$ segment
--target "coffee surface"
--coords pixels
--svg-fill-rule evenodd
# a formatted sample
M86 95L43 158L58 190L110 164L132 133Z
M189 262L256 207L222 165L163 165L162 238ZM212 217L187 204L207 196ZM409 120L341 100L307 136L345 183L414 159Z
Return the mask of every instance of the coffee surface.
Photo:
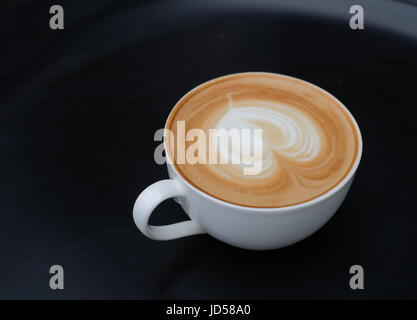
M166 139L167 152L179 172L186 180L199 189L219 199L235 204L253 207L279 207L297 204L310 200L328 191L339 183L346 175L355 161L358 151L358 138L355 127L348 114L338 101L322 90L301 80L279 75L266 73L242 73L214 79L194 89L179 101L168 119L166 128L173 132L173 139ZM215 147L220 157L222 152L220 144L214 145L208 140L210 129L262 129L262 156L260 160L261 166L259 173L250 175L244 173L244 168L249 166L247 162L223 164L219 162L210 164L206 162L188 163L178 163L178 141L183 138L178 130L181 121L185 126L185 135L191 129L202 129L206 134L206 152ZM185 141L185 150L194 144L197 140ZM255 143L256 137L252 136L251 141Z

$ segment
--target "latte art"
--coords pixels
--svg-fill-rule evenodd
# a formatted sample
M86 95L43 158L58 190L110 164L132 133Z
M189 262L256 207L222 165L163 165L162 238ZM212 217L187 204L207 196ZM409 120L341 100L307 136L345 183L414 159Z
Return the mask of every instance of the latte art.
M315 158L320 153L320 133L321 129L316 122L306 114L292 108L272 102L250 100L248 101L241 101L234 106L232 100L227 109L228 109L218 122L214 124L212 124L209 117L203 124L202 128L208 129L214 126L218 129L223 128L229 130L238 129L243 130L248 128L253 130L258 129L262 130L262 137L260 142L253 136L251 143L262 146L262 154L261 158L256 160L262 162L255 167L261 167L261 172L257 174L259 179L263 179L267 176L271 176L277 174L277 170L286 170L279 162L280 159L291 159L297 162L304 162ZM230 177L235 176L234 178L243 178L245 171L236 166L231 168ZM217 147L221 155L230 151L225 148ZM241 159L240 162L235 163L251 164L250 159ZM209 168L218 172L226 169L216 166ZM242 143L246 142L242 139ZM209 146L214 148L217 146Z
M300 80L278 75L262 73L246 73L215 79L193 90L178 103L168 120L167 127L175 133L178 121L184 121L186 130L198 128L209 134L212 129L232 131L242 133L245 129L252 133L260 129L262 136L252 134L246 139L241 139L241 148L233 149L227 139L220 143L212 143L217 139L208 139L207 144L207 152L217 151L218 157L232 159L227 163L219 163L175 164L182 176L197 188L219 199L240 205L262 207L278 207L301 203L312 199L328 191L341 181L353 164L357 153L358 144L356 131L345 109L333 98L323 91ZM167 152L172 158L176 151L176 144L167 143ZM245 174L245 169L250 166L256 174ZM260 156L254 156L261 145ZM251 148L246 152L240 152L246 148ZM192 141L187 141L186 146L192 144Z

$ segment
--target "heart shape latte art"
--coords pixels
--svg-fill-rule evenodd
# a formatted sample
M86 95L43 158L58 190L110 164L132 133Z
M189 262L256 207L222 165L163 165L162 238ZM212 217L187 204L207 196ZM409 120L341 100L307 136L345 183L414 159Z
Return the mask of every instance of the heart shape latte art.
M180 138L176 134L179 121L185 122L185 132L191 129L198 129L205 133L205 155L217 151L217 160L221 158L232 160L227 163L215 162L175 163L180 174L195 187L221 200L240 205L258 207L277 207L298 204L312 199L330 190L342 180L353 164L357 155L358 139L355 127L347 111L336 99L319 88L298 79L267 73L242 73L213 80L198 87L181 99L168 119L167 126L174 134L174 139L166 144L168 154L173 160L178 150L176 140ZM214 139L209 139L213 129L234 132L240 136L239 148L233 149L232 136L222 142ZM245 174L245 168L259 168L251 172L257 174ZM196 140L184 141L187 150ZM248 130L250 134L244 140L244 130ZM256 149L261 153L255 157ZM254 134L257 129L261 136Z

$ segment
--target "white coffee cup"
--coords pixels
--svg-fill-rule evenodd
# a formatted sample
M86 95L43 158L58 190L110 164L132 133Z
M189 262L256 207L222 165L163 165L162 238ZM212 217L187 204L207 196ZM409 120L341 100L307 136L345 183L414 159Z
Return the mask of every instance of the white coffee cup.
M133 211L133 217L136 225L145 236L155 240L170 240L182 237L206 233L217 239L234 246L247 249L258 250L264 250L280 248L293 244L309 236L319 229L333 216L344 200L349 190L362 155L362 140L359 128L354 118L345 106L331 94L315 86L336 100L352 120L356 130L359 144L355 163L342 181L325 193L309 201L290 206L275 208L258 208L242 206L226 202L213 197L194 187L179 174L174 164L167 162L168 174L170 179L160 181L151 185L140 194L135 203ZM163 226L148 225L149 216L160 203L169 198L174 198L183 208L191 220L181 222Z

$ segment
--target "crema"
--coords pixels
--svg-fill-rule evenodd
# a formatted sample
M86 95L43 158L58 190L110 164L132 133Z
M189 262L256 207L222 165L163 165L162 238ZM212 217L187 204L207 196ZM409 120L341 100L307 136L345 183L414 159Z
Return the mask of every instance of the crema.
M181 175L193 186L210 195L224 201L242 206L271 208L299 204L315 198L334 188L346 175L355 161L358 151L358 136L350 115L340 102L320 88L298 79L281 75L266 73L241 73L215 79L201 85L190 92L179 101L169 116L166 128L173 132L173 138L166 141L167 153ZM176 163L175 159L178 152L178 123L185 124L185 134L192 129L199 129L206 134L207 140L204 144L207 154L215 149L220 157L223 151L221 145L210 140L210 130L216 129L237 130L237 131L261 129L261 158L257 159L260 170L253 174L245 174L244 168L251 164L243 158L241 162L217 163ZM185 149L191 146L196 141L185 141ZM251 142L256 143L256 137L252 137ZM241 158L244 153L238 153Z

